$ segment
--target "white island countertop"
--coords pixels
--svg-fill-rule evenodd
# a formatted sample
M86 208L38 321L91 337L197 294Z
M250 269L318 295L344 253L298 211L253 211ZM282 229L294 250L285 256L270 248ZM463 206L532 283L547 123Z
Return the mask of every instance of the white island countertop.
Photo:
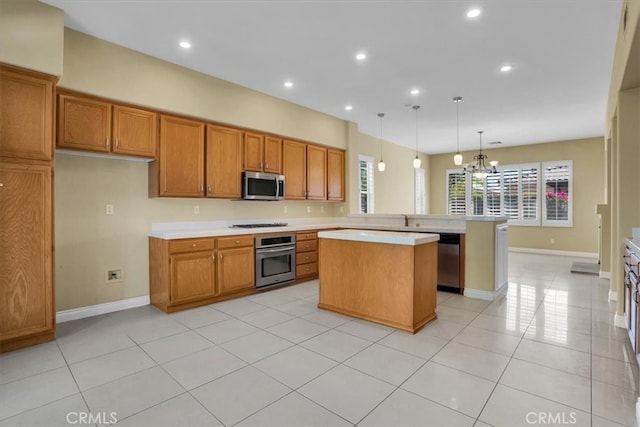
M325 231L318 232L318 238L357 241L363 242L380 243L402 245L415 246L439 241L439 234L402 232L370 230L344 229L345 230Z

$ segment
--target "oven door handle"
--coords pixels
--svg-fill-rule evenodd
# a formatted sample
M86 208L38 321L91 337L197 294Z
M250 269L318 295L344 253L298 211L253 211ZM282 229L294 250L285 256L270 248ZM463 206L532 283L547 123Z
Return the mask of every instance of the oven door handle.
M296 248L293 246L288 246L290 247L286 247L271 249L258 249L255 254L270 253L286 252L294 250Z

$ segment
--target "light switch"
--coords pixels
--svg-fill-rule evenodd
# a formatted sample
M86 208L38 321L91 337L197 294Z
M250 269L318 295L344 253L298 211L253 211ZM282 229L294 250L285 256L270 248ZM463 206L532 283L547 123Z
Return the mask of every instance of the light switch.
M200 213L199 207L198 205L194 205L193 208L193 213L197 215Z
M106 215L113 215L114 213L114 205L110 204L107 204L105 208L105 211Z

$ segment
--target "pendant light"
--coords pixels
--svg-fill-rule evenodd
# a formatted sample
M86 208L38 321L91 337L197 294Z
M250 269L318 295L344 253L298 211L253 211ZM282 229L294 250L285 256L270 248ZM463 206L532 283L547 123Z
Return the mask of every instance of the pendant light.
M420 109L420 105L415 105L412 107L416 113L416 156L413 161L413 166L415 169L420 168L421 164L421 160L418 156L418 109Z
M457 152L454 156L454 164L458 166L462 165L463 160L463 156L461 155L459 145L459 103L460 103L462 99L463 98L458 96L453 98L453 100L456 104L457 127Z
M499 161L489 161L490 166L485 166L485 161L488 160L488 156L482 153L482 137L483 131L478 131L480 142L480 147L479 154L474 157L474 162L469 169L468 165L464 167L465 172L469 172L473 174L473 176L477 178L482 179L486 178L490 174L494 174L498 173L497 166Z
M378 169L380 172L384 172L386 168L386 164L383 160L382 153L382 142L383 144L382 137L382 118L384 117L384 113L379 113L377 114L380 119L380 160L378 164Z

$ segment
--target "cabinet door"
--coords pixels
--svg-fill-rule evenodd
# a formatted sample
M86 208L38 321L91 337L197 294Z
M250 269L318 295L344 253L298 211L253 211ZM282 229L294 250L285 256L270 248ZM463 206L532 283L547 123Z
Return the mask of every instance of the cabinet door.
M264 145L264 171L271 173L282 174L282 139L269 136L266 135Z
M237 129L223 127L212 125L208 125L207 130L206 159L206 169L207 197L234 198L241 198L242 149L242 132Z
M155 158L156 154L157 140L157 114L153 112L149 111L116 105L113 105L113 135L114 143L113 152L120 154Z
M175 304L182 303L215 296L215 282L216 278L215 269L215 252L205 251L207 252L196 252L173 255L170 258L170 269L171 273L170 290L170 303Z
M327 149L311 145L307 145L307 199L318 200L327 200Z
M57 147L100 152L110 152L111 140L111 104L93 99L60 94L58 98L58 128Z
M14 157L32 159L51 160L53 149L53 122L54 78L3 66L0 69L0 156Z
M199 197L204 194L204 123L191 120L162 115L160 122L159 171L160 196Z
M344 151L328 149L327 152L327 196L328 200L337 201L345 201L344 193L345 183L344 185L345 170L344 161L345 155Z
M245 132L244 137L244 170L262 172L263 170L264 136L260 134Z
M292 141L285 140L283 143L283 172L285 176L285 198L302 200L306 199L306 144Z
M0 341L4 341L54 331L52 244L52 168L48 166L14 164L4 161L0 165Z
M229 293L245 289L252 289L255 285L255 264L254 251L253 247L244 247L246 248L227 249L218 251L218 260L219 264L218 275L219 294Z

